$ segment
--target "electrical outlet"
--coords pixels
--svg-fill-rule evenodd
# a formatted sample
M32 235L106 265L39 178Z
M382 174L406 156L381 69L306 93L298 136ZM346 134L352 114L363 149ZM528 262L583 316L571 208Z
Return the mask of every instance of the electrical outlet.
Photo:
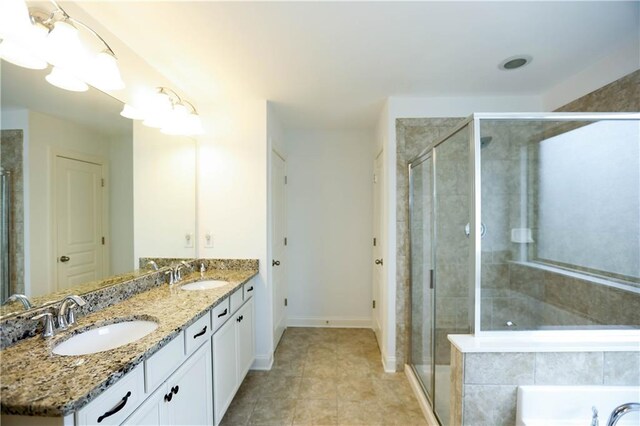
M185 235L185 248L193 248L194 245L193 240L193 234L192 234L188 232Z
M207 232L205 235L205 240L204 247L207 248L213 248L213 238L210 232Z

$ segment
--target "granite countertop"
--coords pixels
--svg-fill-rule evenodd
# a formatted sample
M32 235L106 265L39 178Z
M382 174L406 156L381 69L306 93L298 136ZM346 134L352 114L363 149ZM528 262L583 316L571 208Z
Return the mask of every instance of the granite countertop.
M73 413L87 404L124 375L160 349L191 324L258 273L257 270L229 270L208 270L202 278L199 273L192 273L171 289L166 285L138 294L120 303L78 319L77 324L69 329L58 333L51 339L43 339L40 335L20 341L0 352L0 407L3 414L42 416L63 416ZM89 328L132 319L156 320L159 325L156 330L139 340L112 350L81 356L60 356L52 353L52 348L62 341ZM197 291L180 291L181 285L202 279L212 279L229 281L228 285L216 289Z

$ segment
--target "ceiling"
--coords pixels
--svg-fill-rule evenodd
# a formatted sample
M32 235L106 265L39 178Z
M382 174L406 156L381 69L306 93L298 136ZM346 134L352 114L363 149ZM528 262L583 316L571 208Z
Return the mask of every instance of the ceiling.
M640 3L636 1L474 2L270 2L101 1L80 3L81 7L192 98L199 105L214 105L230 98L247 97L274 101L278 115L286 128L322 127L327 128L370 128L374 126L384 99L389 96L538 95L609 54L624 42L640 38ZM505 72L496 67L503 59L517 54L528 54L534 58L531 64L519 70Z

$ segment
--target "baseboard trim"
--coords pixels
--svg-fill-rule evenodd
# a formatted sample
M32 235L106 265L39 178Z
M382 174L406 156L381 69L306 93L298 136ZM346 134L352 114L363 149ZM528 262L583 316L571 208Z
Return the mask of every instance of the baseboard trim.
M348 318L326 317L306 317L292 318L290 317L287 322L287 327L314 327L337 328L372 328L372 322L371 318Z
M385 372L389 373L393 373L397 372L396 367L396 358L394 357L386 357L383 352L382 357L382 361L383 367Z
M256 355L256 356L252 365L251 370L257 370L266 371L271 370L274 360L273 354L266 355Z
M428 426L439 426L439 422L437 421L435 416L432 410L429 402L423 391L413 370L409 365L405 365L404 371L406 376L413 391L418 401L420 407L427 422Z

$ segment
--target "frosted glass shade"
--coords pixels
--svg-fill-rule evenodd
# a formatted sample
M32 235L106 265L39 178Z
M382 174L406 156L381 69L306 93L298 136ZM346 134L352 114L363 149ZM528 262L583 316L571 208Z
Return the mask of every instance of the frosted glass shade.
M45 78L49 83L55 86L66 90L79 92L88 91L88 85L67 71L61 68L54 66L50 74L48 74Z

